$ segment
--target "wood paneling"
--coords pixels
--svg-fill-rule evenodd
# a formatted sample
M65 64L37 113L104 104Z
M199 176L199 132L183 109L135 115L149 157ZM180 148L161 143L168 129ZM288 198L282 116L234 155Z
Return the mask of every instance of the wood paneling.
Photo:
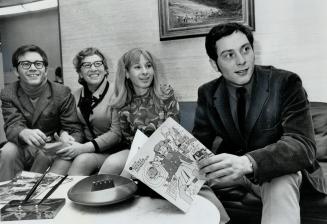
M93 46L102 50L112 62L110 70L114 72L118 58L127 50L134 47L143 47L152 52L161 61L160 71L168 77L168 79L175 88L178 99L184 101L194 101L197 97L197 88L202 84L219 76L210 66L204 47L204 37L165 41L159 41L158 6L158 0L125 0L121 1L113 0L99 0L95 1L81 0L59 0L61 28L62 50L64 74L65 83L73 89L78 88L77 81L77 75L73 68L72 59L76 53L84 47ZM256 29L254 33L257 64L271 64L277 67L293 71L300 75L311 100L327 101L327 93L324 89L327 83L327 53L327 27L327 17L325 13L327 6L327 0L255 0L255 17Z

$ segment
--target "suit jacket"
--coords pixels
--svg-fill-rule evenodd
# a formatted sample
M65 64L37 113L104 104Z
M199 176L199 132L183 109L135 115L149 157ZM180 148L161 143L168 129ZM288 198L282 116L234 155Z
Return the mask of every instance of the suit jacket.
M287 174L294 173L301 170L303 174L315 189L322 193L327 193L327 181L323 178L322 171L316 159L316 150L313 127L306 93L302 86L302 82L296 74L269 66L255 66L253 77L253 84L249 109L245 121L245 137L241 135L233 120L229 103L229 95L224 78L222 77L205 84L199 88L197 105L193 133L195 137L216 154L221 153L228 153L238 155L248 154L255 160L257 167L254 175L259 184L277 177Z
M38 100L34 108L29 98L22 89L18 81L8 85L1 91L2 111L5 124L4 127L6 135L8 141L18 144L22 144L18 137L19 133L25 128L34 129L39 129L48 136L53 136L54 132L66 131L75 138L76 141L81 142L83 139L83 133L77 116L75 102L74 98L69 88L60 84L48 81L48 87Z

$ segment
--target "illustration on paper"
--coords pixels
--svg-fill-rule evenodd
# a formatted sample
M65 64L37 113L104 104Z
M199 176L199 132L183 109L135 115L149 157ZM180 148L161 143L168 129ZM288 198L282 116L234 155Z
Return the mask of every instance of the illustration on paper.
M129 173L140 180L169 201L185 212L187 211L205 181L204 176L200 175L197 162L202 159L211 156L211 152L181 126L171 118L168 118L150 137L142 147L138 151L129 164Z

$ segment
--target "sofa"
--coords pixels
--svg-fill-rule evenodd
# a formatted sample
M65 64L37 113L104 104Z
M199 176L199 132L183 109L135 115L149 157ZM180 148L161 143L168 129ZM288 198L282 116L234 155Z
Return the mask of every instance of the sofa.
M240 187L237 189L218 189L212 188L221 201L231 218L230 224L234 224L243 223L252 224L260 223L262 205L260 199L251 193L249 193ZM314 124L315 138L317 145L317 157L322 168L325 176L327 179L327 103L319 102L311 102L310 104L313 123ZM314 194L311 192L301 192L300 202L301 212L301 224L327 224L327 196ZM180 102L181 120L181 125L189 131L192 131L196 106L196 102Z

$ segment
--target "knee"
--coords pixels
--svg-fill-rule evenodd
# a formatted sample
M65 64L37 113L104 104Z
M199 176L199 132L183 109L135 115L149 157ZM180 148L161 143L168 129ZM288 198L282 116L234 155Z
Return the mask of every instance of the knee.
M57 158L52 165L50 171L51 172L62 175L66 175L67 174L69 169L71 166L71 161L69 161Z
M79 155L73 160L73 166L87 166L87 164L90 164L93 159L92 155L88 153L84 153Z
M85 153L78 155L73 161L71 166L68 172L69 175L78 175L76 176L83 175L89 175L97 168L97 164L96 159L91 153Z
M129 150L125 150L111 155L106 159L101 168L99 172L101 174L117 174L119 175L122 171L124 167L128 156Z
M263 184L261 190L264 192L268 190L269 194L286 195L292 192L295 192L296 194L300 194L299 193L300 186L302 182L302 176L301 172L297 172L297 173L290 174L278 177L273 179L269 182L267 182Z
M106 161L109 166L109 163L112 167L123 168L126 162L128 156L129 150L125 150L117 153L113 154L108 157Z
M13 143L9 142L8 142L1 148L0 153L0 158L2 161L11 162L15 160L16 160L19 155L19 150L17 145Z

